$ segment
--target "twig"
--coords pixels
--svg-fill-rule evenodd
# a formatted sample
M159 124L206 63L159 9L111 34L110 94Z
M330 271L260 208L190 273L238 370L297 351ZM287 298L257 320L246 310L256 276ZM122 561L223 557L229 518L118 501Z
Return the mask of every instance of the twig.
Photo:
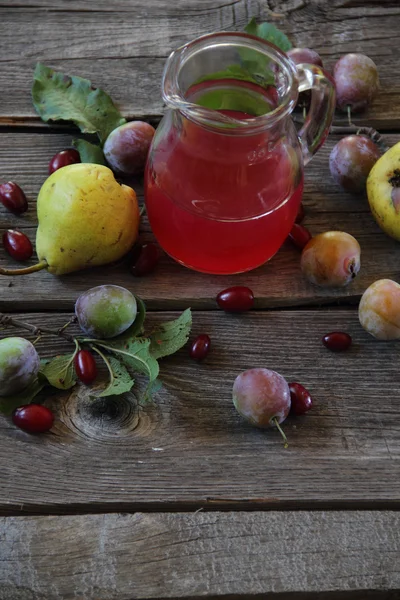
M74 336L67 333L62 328L58 330L53 329L45 327L38 327L32 324L21 321L10 316L6 315L0 313L0 325L10 325L14 327L18 327L29 331L36 336L40 336L42 334L48 334L58 336L63 338L69 341L74 343Z

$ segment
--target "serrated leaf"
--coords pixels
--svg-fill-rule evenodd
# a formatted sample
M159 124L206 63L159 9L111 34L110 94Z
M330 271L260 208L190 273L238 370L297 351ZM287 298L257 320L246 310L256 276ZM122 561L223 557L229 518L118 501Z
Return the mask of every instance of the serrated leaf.
M119 395L130 391L134 384L134 380L129 373L124 365L116 358L112 356L108 356L106 362L110 375L110 381L108 385L97 397L104 397L112 395Z
M14 410L20 406L31 403L32 401L40 392L46 385L47 381L42 378L38 377L33 382L33 383L24 390L18 393L13 395L0 397L0 412L7 415L11 414Z
M105 341L99 340L92 344L108 351L115 355L124 365L148 376L151 381L157 378L159 370L159 366L157 360L151 355L149 350L150 346L150 339L146 338L131 338L133 339L121 340L114 339Z
M102 144L103 144L111 131L126 122L108 95L102 89L94 88L89 80L76 76L69 76L48 67L38 62L34 72L34 81L32 89L32 97L34 106L43 121L71 121L77 125L83 133L97 133Z
M74 367L73 360L74 354L69 354L65 355L57 356L49 361L48 363L41 367L40 372L46 379L50 385L58 389L65 390L69 389L75 385L77 378Z
M74 139L72 143L74 147L78 150L82 163L89 163L102 165L106 165L106 161L101 147L96 145L92 144L86 140L82 139Z
M190 333L192 322L192 316L190 308L188 308L175 320L161 324L150 336L151 345L150 346L150 352L153 357L157 359L170 355L174 353L186 344Z
M245 28L245 31L251 35L253 35L269 42L273 44L279 48L284 52L286 52L292 48L292 44L286 35L274 25L270 23L266 22L259 24L258 25L254 16Z

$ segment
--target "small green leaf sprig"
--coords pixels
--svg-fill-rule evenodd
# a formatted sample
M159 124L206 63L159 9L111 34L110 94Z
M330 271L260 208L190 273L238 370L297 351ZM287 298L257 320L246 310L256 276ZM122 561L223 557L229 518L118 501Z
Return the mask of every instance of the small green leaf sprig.
M81 348L89 349L97 354L104 362L108 370L109 378L107 386L99 392L93 392L93 397L102 397L119 395L130 391L136 382L132 374L134 372L147 376L148 384L142 396L138 401L142 404L151 400L153 395L159 390L162 384L159 378L159 359L175 353L187 343L192 323L191 309L186 309L177 319L160 324L149 335L145 335L144 324L146 313L145 305L140 298L136 298L138 311L135 321L125 332L114 338L105 340L80 336L72 336L65 331L66 327L56 330L38 328L31 324L19 321L7 315L0 315L0 324L11 325L26 329L39 336L43 333L48 333L58 335L75 344L74 352L42 360L38 376L28 388L17 394L0 398L0 411L8 415L17 407L30 402L47 386L62 390L68 390L75 386L78 380L74 366L75 357Z

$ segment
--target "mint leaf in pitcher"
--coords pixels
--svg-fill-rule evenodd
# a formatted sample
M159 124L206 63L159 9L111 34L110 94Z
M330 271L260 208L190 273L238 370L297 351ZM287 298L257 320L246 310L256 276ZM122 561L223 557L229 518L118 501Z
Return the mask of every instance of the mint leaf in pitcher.
M101 143L103 144L111 131L126 122L108 94L98 88L93 87L89 80L74 75L70 76L54 70L38 62L34 72L34 82L32 88L32 97L34 106L43 121L71 121L78 126L83 133L97 133Z
M256 81L260 85L264 86L274 84L275 80L274 75L270 68L270 61L268 57L263 55L256 50L248 49L241 49L239 52L243 68L247 70ZM284 33L270 23L265 22L258 25L253 17L245 28L246 33L253 35L273 44L282 50L283 52L287 52L292 46L292 44Z

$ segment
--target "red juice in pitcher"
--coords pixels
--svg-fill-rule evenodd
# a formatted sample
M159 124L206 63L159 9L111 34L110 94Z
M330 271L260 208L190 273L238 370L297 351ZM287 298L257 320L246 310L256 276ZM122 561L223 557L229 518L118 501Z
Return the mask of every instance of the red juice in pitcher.
M271 131L266 128L248 133L238 132L228 129L207 127L172 111L161 126L163 130L156 135L147 165L145 179L145 195L148 217L155 236L162 248L172 257L185 266L208 273L221 274L245 272L262 264L275 254L286 238L293 224L301 201L303 184L300 153L289 143L283 131ZM218 111L237 120L246 119L255 115L222 106ZM212 85L212 93L221 88L221 81ZM226 105L239 104L235 95Z

